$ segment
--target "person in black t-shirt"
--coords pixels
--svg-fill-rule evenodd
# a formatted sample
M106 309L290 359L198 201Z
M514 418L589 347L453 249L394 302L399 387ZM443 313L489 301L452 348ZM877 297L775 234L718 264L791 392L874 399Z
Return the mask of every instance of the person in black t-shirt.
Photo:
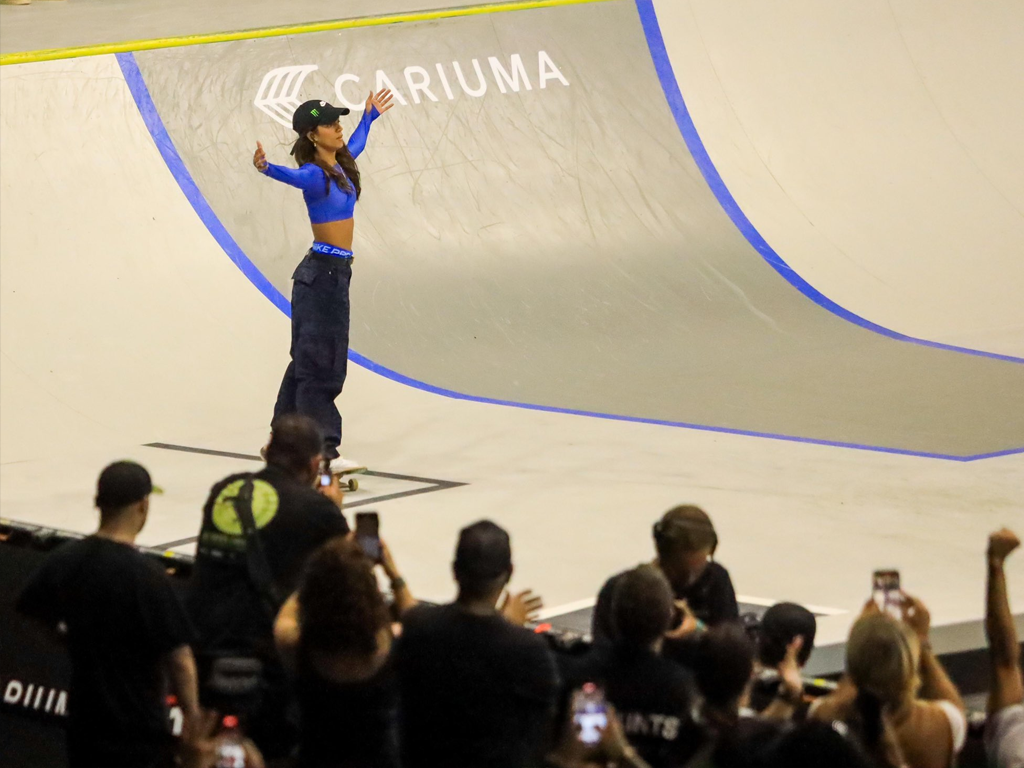
M717 535L709 516L697 506L685 505L670 509L654 527L653 531L657 558L653 564L661 570L669 581L676 601L684 601L673 624L678 626L683 619L693 622L695 627L715 626L724 622L737 620L739 615L735 593L727 570L712 559L718 543ZM625 575L621 573L609 578L599 593L592 617L592 634L596 643L613 641L615 633L611 605L616 583ZM668 653L682 661L690 655L686 650L687 643L672 643Z
M255 656L263 662L267 685L261 709L249 723L248 732L268 760L286 755L294 745L297 730L286 721L287 697L285 675L273 645L274 610L269 611L249 573L245 538L234 504L247 476L237 473L214 485L205 504L193 574L186 602L199 633L198 651L202 679L206 679L213 659L224 654ZM294 591L308 555L330 539L349 534L349 527L341 510L342 496L336 480L328 488L315 489L323 463L323 440L317 424L308 417L292 414L276 420L266 452L267 467L253 476L252 512L275 590L282 598Z
M661 649L673 618L673 598L670 586L662 573L651 565L644 565L625 573L617 582L612 600L612 616L616 630L615 641L597 647L578 659L567 658L564 669L566 681L565 691L569 696L589 681L598 685L617 712L626 736L642 758L655 768L669 768L682 765L701 744L701 736L693 720L693 709L697 699L696 688L691 675L683 666L661 656Z
M372 562L355 541L337 537L320 548L310 557L298 592L292 595L280 611L274 629L278 648L295 675L297 696L301 711L301 731L298 765L302 768L396 768L399 764L398 735L398 685L391 651L394 641L389 610L380 591ZM379 563L391 584L398 619L416 604L385 543L381 542Z
M406 615L395 650L401 692L400 717L403 765L407 768L519 768L532 763L546 746L557 693L558 679L553 654L544 640L515 623L521 624L541 605L526 592L507 598L500 611L495 606L513 573L508 533L492 522L482 521L461 530L453 568L459 591L456 602L441 606L417 606Z
M95 534L59 547L45 561L18 598L17 610L65 636L72 667L68 712L68 751L71 768L148 768L165 760L171 746L165 698L167 681L183 709L187 728L199 715L195 664L190 646L194 632L165 572L132 545L147 520L150 494L155 491L148 472L136 463L123 461L108 466L99 476L96 503L100 510L100 527Z

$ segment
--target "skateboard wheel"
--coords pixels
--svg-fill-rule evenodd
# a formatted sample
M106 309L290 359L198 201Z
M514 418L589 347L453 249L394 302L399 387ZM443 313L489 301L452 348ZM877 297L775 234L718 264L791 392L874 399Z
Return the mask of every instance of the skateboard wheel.
M359 486L358 480L355 478L350 478L348 481L348 487L349 491L354 492L358 490Z

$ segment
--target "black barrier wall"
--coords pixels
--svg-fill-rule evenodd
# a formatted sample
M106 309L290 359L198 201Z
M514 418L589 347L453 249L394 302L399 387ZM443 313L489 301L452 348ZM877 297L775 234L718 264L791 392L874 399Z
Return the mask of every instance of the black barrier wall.
M55 768L66 764L64 724L69 705L70 665L67 653L59 639L35 623L20 616L14 609L17 597L34 572L55 548L80 536L3 521L0 526L0 642L0 764L6 768L40 767ZM191 571L191 557L169 556L154 550L144 550L166 566L175 586L183 591ZM173 712L168 727L174 729Z
M4 585L0 595L0 702L0 748L7 766L62 765L66 762L62 720L65 716L70 675L70 663L62 646L41 628L19 616L14 610L15 601L32 574L45 559L47 551L6 542L0 545L0 582Z

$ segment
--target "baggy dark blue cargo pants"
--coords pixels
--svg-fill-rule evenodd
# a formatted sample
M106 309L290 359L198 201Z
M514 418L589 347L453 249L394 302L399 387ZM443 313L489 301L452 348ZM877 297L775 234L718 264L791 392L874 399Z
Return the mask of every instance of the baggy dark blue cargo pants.
M274 418L296 412L311 417L320 425L325 437L324 456L329 460L337 457L342 435L342 419L335 402L343 388L347 373L350 318L349 288L351 280L351 258L340 258L319 253L310 250L294 271L291 310L291 359L282 381L274 411Z

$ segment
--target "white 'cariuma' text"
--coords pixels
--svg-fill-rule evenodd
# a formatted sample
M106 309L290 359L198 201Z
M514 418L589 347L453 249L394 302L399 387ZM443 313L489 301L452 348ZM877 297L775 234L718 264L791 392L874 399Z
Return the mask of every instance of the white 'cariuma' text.
M433 72L421 66L407 66L403 73L408 98L384 70L376 70L374 89L388 88L392 90L396 102L407 106L410 98L416 105L426 100L437 102L443 97L454 101L456 87L466 95L475 98L484 96L490 84L484 72L489 72L494 83L501 93L529 91L536 87L546 89L550 81L557 81L564 86L569 86L569 82L545 51L538 51L536 73L532 81L520 53L512 54L507 68L501 60L491 55L484 64L474 57L466 68L455 60L448 65L437 63ZM353 110L362 109L361 88L346 87L350 84L359 85L359 76L347 73L338 77L335 83L335 92L340 103ZM346 97L346 91L356 97L355 101Z

